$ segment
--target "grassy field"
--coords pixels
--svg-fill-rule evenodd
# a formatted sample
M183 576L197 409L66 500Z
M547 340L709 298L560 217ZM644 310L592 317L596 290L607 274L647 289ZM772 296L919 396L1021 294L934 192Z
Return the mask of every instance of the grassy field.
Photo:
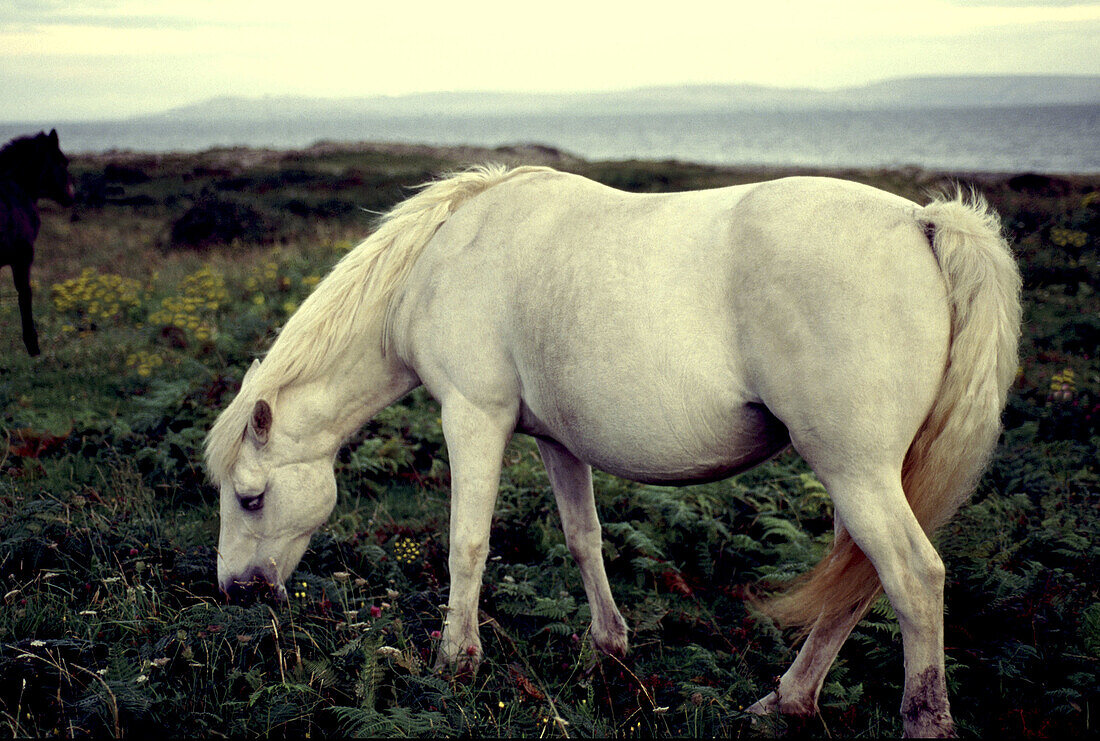
M744 604L745 589L775 586L816 562L831 537L831 505L820 484L792 452L730 481L682 489L636 485L597 473L597 497L612 588L631 629L632 652L626 663L596 657L587 643L588 610L533 443L518 437L507 452L481 607L486 660L476 677L459 682L432 670L447 585L448 465L434 401L418 391L381 414L337 456L340 503L289 583L289 609L226 607L213 584L218 504L200 469L200 444L214 417L233 395L245 368L331 265L371 228L372 215L409 194L408 187L455 166L486 160L551 163L625 189L653 191L717 186L790 174L663 163L587 163L541 149L495 151L323 146L296 153L231 150L184 156L106 155L73 159L79 201L71 211L46 206L34 273L43 356L30 360L21 347L14 291L5 270L0 292L0 734L13 736L136 735L204 736L485 735L620 737L827 735L873 737L900 734L901 646L896 620L883 600L856 630L824 685L820 717L792 729L785 720L752 721L742 709L770 690L798 648L793 638ZM946 638L951 705L962 735L1079 736L1096 733L1100 698L1100 492L1097 425L1100 378L1100 179L949 175L912 171L835 173L917 199L957 179L978 186L1001 212L1019 255L1025 281L1025 323L1021 364L995 460L971 502L936 538L948 568Z

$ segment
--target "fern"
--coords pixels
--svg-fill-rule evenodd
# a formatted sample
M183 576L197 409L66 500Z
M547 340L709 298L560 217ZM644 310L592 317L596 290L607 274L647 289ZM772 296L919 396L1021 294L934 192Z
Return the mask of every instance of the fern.
M764 537L789 542L794 542L805 541L807 535L788 520L770 516L760 516L757 521L764 529Z
M695 544L695 555L696 557L694 566L700 570L707 579L712 579L715 575L715 561L710 543L706 540L698 540Z
M640 554L652 558L663 559L664 555L660 547L633 522L619 522L617 523L609 523L604 526L605 531L617 538L621 539L626 546Z
M896 619L883 620L868 616L860 623L860 629L865 635L868 631L881 636L889 641L899 641L901 637L900 627Z
M1082 642L1085 648L1093 658L1100 659L1100 603L1093 603L1081 614L1080 634Z
M562 621L566 620L576 612L576 603L573 597L568 595L555 598L537 597L534 606L530 608L528 614L539 617L549 618L553 620Z
M350 738L377 738L388 735L384 732L391 730L392 725L385 715L371 707L357 707L337 706L330 709L339 720L341 734Z
M444 714L438 711L424 710L416 710L408 707L396 706L386 710L387 733L384 735L393 736L418 737L439 737L453 734L453 730Z
M766 552L766 546L762 544L747 534L739 533L728 538L728 545L732 548L738 551L757 554Z
M844 710L857 704L864 698L864 688L862 683L846 684L833 681L825 683L822 689L820 706Z
M576 631L573 626L563 622L552 622L544 626L541 630L544 632L560 636L567 636L572 634Z
M833 513L832 502L823 484L811 473L804 473L799 476L802 491L798 497L796 507L801 517L815 517L831 518Z

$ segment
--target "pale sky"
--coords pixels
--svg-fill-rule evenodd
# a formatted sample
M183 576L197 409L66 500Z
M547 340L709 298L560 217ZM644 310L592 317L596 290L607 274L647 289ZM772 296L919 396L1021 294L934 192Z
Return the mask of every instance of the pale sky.
M753 2L702 0L554 0L544 3L486 0L293 0L0 0L0 121L67 120L120 117L156 111L217 96L295 95L345 97L451 90L560 91L612 90L654 85L747 83L791 87L831 88L911 75L1031 74L1100 74L1100 0L1070 2L1051 0L759 0Z

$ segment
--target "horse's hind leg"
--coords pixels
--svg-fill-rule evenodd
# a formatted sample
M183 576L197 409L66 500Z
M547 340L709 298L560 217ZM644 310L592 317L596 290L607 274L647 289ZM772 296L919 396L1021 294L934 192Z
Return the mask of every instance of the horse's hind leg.
M32 307L32 291L30 281L31 260L19 260L12 263L12 270L15 287L17 292L22 324L22 337L28 353L32 356L40 355L40 350L37 333L33 318Z
M602 652L624 657L628 648L627 627L613 599L603 564L601 529L595 507L591 468L557 443L539 440L538 445L556 497L567 544L579 567L592 614L592 640L595 647Z
M747 712L762 715L774 712L790 715L803 716L815 715L818 711L817 701L828 672L845 641L864 614L864 606L859 604L841 617L830 618L824 613L817 619L793 663L782 676L775 690L748 708ZM841 537L842 525L836 521L836 537Z
M866 468L858 474L834 471L815 463L812 455L806 457L831 494L838 515L855 542L874 565L884 590L898 617L902 635L905 671L905 685L901 707L905 735L909 737L941 737L953 735L953 730L946 690L943 643L943 594L945 571L943 563L912 511L901 486L900 467Z

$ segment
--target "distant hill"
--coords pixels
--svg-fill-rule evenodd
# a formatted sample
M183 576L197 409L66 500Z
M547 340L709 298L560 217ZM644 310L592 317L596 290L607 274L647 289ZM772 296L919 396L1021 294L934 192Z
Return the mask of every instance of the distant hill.
M608 92L547 94L516 92L439 92L394 96L323 98L295 96L215 98L139 119L210 120L254 120L321 116L339 118L366 116L462 116L586 114L593 115L711 112L752 109L872 109L1072 105L1077 104L1100 104L1100 76L1079 76L916 77L887 80L866 85L833 89L782 88L747 85L709 85L654 87Z

